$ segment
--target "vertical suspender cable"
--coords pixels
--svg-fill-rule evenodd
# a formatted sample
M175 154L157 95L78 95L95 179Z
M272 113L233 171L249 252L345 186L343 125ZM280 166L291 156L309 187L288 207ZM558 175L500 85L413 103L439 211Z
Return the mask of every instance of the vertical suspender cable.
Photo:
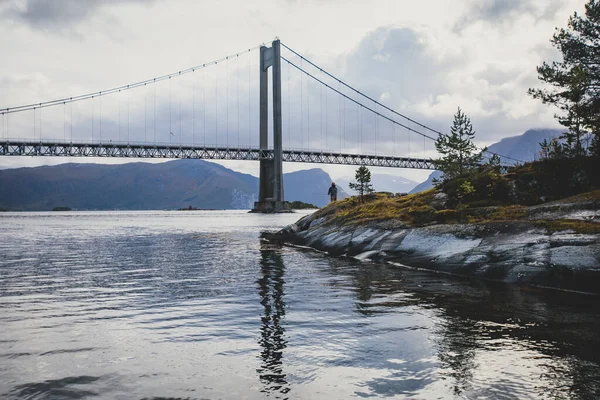
M304 81L302 72L300 72L301 80L300 84L301 82L300 88L301 86L300 97L300 117L301 137L301 147L302 151L304 149L303 134L304 133L303 128L303 117L304 119L303 110L303 83ZM302 69L302 58L300 61L301 67Z
M215 62L215 147L219 146L218 145L218 84L217 67L216 69L217 62Z
M102 97L99 97L99 138L100 144L102 141ZM101 92L100 93L101 95Z
M154 85L153 105L154 110L153 113L153 125L154 141L154 145L156 145L156 82Z
M341 101L342 97L340 96L338 96L338 122L339 126L340 146L340 152L342 152L342 128L341 109ZM339 84L338 83L338 88L341 89L341 85Z
M291 64L287 63L287 108L288 108L287 112L287 116L288 136L288 148L292 147L291 146L291 121L290 112L291 108L290 103L290 79L291 81L290 72L290 65Z
M182 144L182 115L181 110L182 112L181 105L181 90L178 90L178 94L179 110L179 131L180 143L180 147Z
M207 69L203 68L202 83L202 92L203 114L203 142L205 148L206 146L206 74L206 70Z
M306 89L307 95L307 148L310 152L310 79L308 79L306 85L307 85Z
M328 149L328 89L327 87L325 90L325 148Z
M194 74L194 75L192 86L192 130L193 134L192 145L195 146L195 132L196 134L195 127L195 117L196 113L195 100L195 89L197 77L197 74Z
M378 152L378 143L379 139L378 124L377 111L377 103L374 102L374 109L376 113L374 114L373 115L374 119L375 137L375 153L377 156Z
M37 131L36 130L36 107L34 107L33 110L33 140L36 140Z
M237 101L236 99L237 107L237 132L238 142L237 146L239 150L240 147L240 106L239 108L240 102L239 92L240 78L239 57L239 53L238 55L237 53L236 58L236 92Z
M251 61L251 49L249 49L248 52L248 130L249 144L249 148L253 147L252 146L251 117Z
M145 84L144 107L144 143L147 143L147 102L148 92L146 84Z
M228 136L229 134L229 62L228 64L229 57L226 57L226 63L225 61L226 67L226 99L225 103L226 107L226 148L229 148Z
M320 127L321 147L321 152L323 152L323 90L324 86L320 84ZM323 73L321 70L321 80L323 80Z
M343 147L345 150L346 146L346 106L345 108L346 102L346 97L343 97L342 102L342 113L341 111L342 116L343 136ZM341 90L341 86L340 84L340 88Z
M358 149L361 154L362 152L362 141L363 143L362 136L362 119L361 110L362 110L359 104L360 103L356 103L356 108L358 115ZM358 92L356 92L356 99L358 102Z
M392 126L393 145L393 156L396 156L396 147L395 128L395 121L394 114L392 113L390 113L393 121Z
M169 134L168 132L169 139L169 143L171 143L172 129L172 113L171 90L171 76L169 76Z
M121 100L120 91L119 91L118 110L118 137L119 143L121 140Z
M63 141L66 142L66 104L67 103L63 102Z
M237 136L238 142L237 146L239 150L240 147L240 114L239 99L240 101L239 92L240 79L239 58L239 54L236 54L236 92L237 122Z

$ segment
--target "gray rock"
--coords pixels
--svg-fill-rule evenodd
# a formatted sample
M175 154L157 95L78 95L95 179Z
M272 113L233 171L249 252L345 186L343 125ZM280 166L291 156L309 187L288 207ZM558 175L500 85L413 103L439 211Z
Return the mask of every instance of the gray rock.
M285 228L277 234L285 241L306 245L336 255L346 255L365 261L389 262L394 265L424 268L440 272L457 274L516 284L527 284L600 293L600 234L579 234L572 231L548 232L533 221L492 222L481 224L442 224L408 229L401 221L392 220L359 225L339 225L329 216L315 213ZM548 206L544 211L563 216L565 211L583 210L577 207L565 207L561 204Z

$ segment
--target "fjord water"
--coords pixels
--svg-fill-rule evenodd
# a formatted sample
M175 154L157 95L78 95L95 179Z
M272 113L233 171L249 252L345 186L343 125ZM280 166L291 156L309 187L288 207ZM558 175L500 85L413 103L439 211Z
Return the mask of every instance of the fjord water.
M69 398L167 398L242 399L283 398L297 399L371 397L434 399L445 398L598 398L600 394L600 300L592 296L529 288L518 288L391 266L332 257L310 250L274 245L260 239L261 231L275 230L298 219L301 215L258 215L237 211L143 212L0 213L0 397L40 399Z

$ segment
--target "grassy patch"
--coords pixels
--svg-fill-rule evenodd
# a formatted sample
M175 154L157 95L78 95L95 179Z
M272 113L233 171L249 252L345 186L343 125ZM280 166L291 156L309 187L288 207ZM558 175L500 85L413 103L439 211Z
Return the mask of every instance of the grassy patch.
M390 221L399 221L409 226L418 227L434 223L443 224L452 224L461 222L476 223L482 223L498 221L518 221L527 219L529 212L528 207L519 205L476 207L467 204L463 210L451 209L444 209L435 198L438 190L433 189L423 192L400 197L396 197L381 193L371 195L361 203L356 196L332 203L315 214L317 218L328 216L331 222L341 224L361 224L369 222ZM547 220L533 222L544 227L550 232L569 230L579 233L600 233L600 224L588 221L560 220L553 221ZM600 199L600 190L584 193L562 200L564 203L586 201Z
M436 211L431 205L434 196L436 192L432 189L424 192L398 197L391 197L385 194L376 194L367 198L363 202L359 202L357 197L348 198L331 204L320 212L320 216L331 215L336 221L346 223L362 223L370 221L395 220L399 220L412 225L421 225L433 221Z
M600 200L600 190L594 190L596 191L592 191L565 198L557 201L557 203L564 203L583 202L587 201Z
M600 224L598 223L587 221L565 220L544 220L542 221L536 221L536 224L545 228L546 228L549 233L552 233L570 230L582 234L600 234Z
M497 207L495 211L491 214L490 219L495 221L502 220L519 220L525 218L527 215L527 207L516 205L511 206Z

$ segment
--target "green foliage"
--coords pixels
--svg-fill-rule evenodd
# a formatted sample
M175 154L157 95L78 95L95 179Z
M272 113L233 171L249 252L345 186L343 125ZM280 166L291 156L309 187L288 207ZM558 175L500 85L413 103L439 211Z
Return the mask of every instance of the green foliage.
M546 159L514 168L507 178L511 181L512 189L511 198L514 203L526 205L531 205L560 199L580 193L600 188L600 176L597 172L599 167L597 157L580 157L578 158Z
M561 111L556 117L560 123L568 129L561 137L563 143L543 143L541 155L546 158L583 157L588 151L585 141L591 135L595 136L593 140L594 145L589 150L599 154L598 137L600 133L600 69L598 61L600 57L600 0L589 0L585 7L585 16L581 16L576 13L569 18L567 29L557 29L551 40L552 45L562 53L562 61L555 61L550 64L545 62L537 68L539 79L550 86L544 89L529 89L528 93L534 98L539 99L544 103L558 107Z
M374 192L373 188L371 184L371 172L366 166L362 165L356 171L355 176L356 182L349 183L349 187L354 190L358 192L360 201L364 201L364 196L372 194Z
M54 211L69 211L73 210L69 207L63 206L57 206L59 207L55 207L51 210Z
M589 149L589 152L591 156L598 158L600 158L600 134L596 134L592 139Z
M471 182L467 180L463 182L460 187L460 194L462 197L470 195L474 193L476 191L475 190Z
M501 159L499 155L494 153L490 158L487 163L487 166L491 168L499 167L501 163Z
M435 161L436 168L444 173L444 181L463 176L471 170L477 167L482 160L482 154L472 142L475 135L470 119L459 108L454 117L454 121L449 135L440 134L435 143L436 150L443 156Z

